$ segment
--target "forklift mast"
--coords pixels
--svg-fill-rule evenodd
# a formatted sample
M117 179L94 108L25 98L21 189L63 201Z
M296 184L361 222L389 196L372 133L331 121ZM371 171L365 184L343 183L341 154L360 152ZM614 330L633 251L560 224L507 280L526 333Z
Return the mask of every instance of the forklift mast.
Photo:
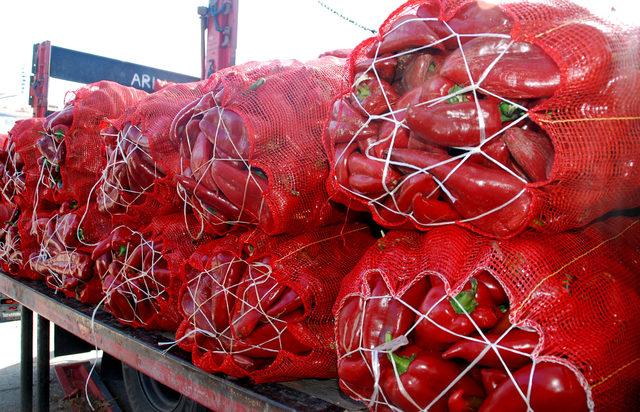
M201 18L201 68L202 78L206 78L218 70L234 65L237 43L238 9L239 0L210 0L208 7L198 7L198 13Z

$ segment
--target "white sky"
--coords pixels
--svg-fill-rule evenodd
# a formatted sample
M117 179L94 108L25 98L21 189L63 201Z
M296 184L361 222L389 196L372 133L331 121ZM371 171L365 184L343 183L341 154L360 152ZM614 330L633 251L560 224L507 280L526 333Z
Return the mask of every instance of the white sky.
M183 0L179 1L137 0L86 1L74 0L21 0L17 1L3 1L0 5L0 56L4 57L0 63L0 96L16 94L16 98L0 99L0 106L26 105L28 85L20 84L24 73L28 82L33 44L45 40L50 40L54 45L195 76L200 76L200 24L196 7L207 5L208 0ZM239 11L237 62L283 58L312 59L325 50L352 47L371 34L340 19L322 7L314 0L240 0ZM399 0L381 1L352 0L348 1L326 0L326 3L370 27L375 29L389 12L403 2ZM51 95L61 96L64 87L69 85L53 81Z
M198 6L206 5L209 0L114 0L108 1L82 0L4 0L0 8L0 111L26 106L28 85L21 85L23 77L28 82L33 44L45 40L50 40L54 45L196 76L200 75L200 25L196 10ZM316 0L240 0L237 62L283 58L310 59L327 50L352 47L371 34L342 20L318 4ZM402 0L324 0L324 2L367 27L377 28L391 10L402 4ZM577 0L589 5L601 14L611 15L611 6L615 5L617 18L632 22L640 17L638 0ZM70 85L55 81L51 83L52 94L59 99ZM7 95L17 95L6 99Z

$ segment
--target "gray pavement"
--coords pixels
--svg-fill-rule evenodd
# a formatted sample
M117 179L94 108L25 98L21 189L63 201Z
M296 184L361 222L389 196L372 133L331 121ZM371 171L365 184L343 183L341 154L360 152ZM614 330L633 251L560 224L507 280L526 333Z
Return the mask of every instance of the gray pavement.
M5 412L20 411L20 321L12 322L0 323L0 411ZM65 400L63 391L52 367L50 371L50 409L53 411L90 410L83 399L73 399ZM53 345L51 345L51 362L52 366L58 363L91 359L93 355L84 354L53 359ZM35 345L36 340L35 319L34 320L34 343L33 354L37 353ZM37 374L35 367L36 362L34 357L34 384L35 386ZM34 397L33 404L36 405L36 392L34 387ZM50 336L54 335L52 330Z

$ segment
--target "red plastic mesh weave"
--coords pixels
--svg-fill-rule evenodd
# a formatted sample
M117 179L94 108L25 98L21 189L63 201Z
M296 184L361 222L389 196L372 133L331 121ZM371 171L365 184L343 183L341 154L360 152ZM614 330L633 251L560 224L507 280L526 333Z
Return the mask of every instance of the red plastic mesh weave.
M20 215L17 223L19 247L22 254L22 262L19 270L14 275L30 279L39 279L40 275L32 271L28 262L30 254L37 250L38 246L35 236L30 234L33 194L33 189L37 180L37 161L38 155L33 143L40 137L44 118L31 118L17 121L9 133L10 141L14 147L13 162L16 166L17 173L7 180L13 180L15 189L7 194L20 210ZM25 188L27 184L31 185Z
M257 382L280 381L301 378L324 378L335 377L335 367L332 308L342 279L354 265L361 254L374 240L366 226L358 225L322 227L314 233L269 237L259 231L249 232L242 235L230 235L203 245L190 258L185 266L183 286L181 290L180 305L186 316L177 333L177 345L192 352L194 365L211 372L222 372L234 376L247 376ZM269 290L283 287L299 297L298 309L285 315L266 315L267 298L261 299L255 308L250 302L252 292L271 282L275 283ZM254 331L244 337L238 337L240 321L252 312L237 312L253 306L263 317ZM229 281L234 265L238 271L238 279ZM225 279L215 277L217 269ZM258 296L271 296L268 291Z
M93 248L92 244L101 238L104 233L110 230L111 224L109 216L93 210L87 210L83 207L70 210L68 201L60 210L52 213L39 211L35 221L29 221L24 229L33 228L29 237L37 240L36 249L30 253L29 262L31 269L44 277L48 286L63 293L67 296L88 304L94 304L100 301L102 297L100 278L95 274L94 265L91 255Z
M57 124L68 127L68 131L63 139L66 150L66 157L64 163L60 168L62 180L62 186L60 190L60 200L75 200L81 203L85 203L101 175L105 164L103 145L100 138L100 132L104 128L106 120L120 117L126 109L134 105L147 94L143 91L108 81L99 81L85 86L74 92L74 98L63 111L70 110L70 114L63 123L56 122L55 116L60 112L50 115L51 121L45 122L45 132L51 135L55 132Z
M123 226L116 227L110 235L103 253L94 252L99 274L102 278L102 288L105 294L105 307L122 323L133 327L154 330L175 331L182 320L181 314L177 309L177 297L181 285L179 274L181 266L200 243L191 239L186 232L181 215L168 215L154 218L149 225L139 232ZM126 235L115 235L119 232Z
M23 193L17 195L16 202L23 210L32 209L35 188L39 177L37 161L40 155L35 145L43 130L43 118L31 118L18 121L10 132L11 138L15 145L16 154L20 157L23 165L23 172L26 188ZM54 200L51 195L47 194L43 200Z
M169 213L179 207L176 200L173 178L180 169L180 159L177 146L173 145L169 139L169 131L172 120L182 107L202 95L205 81L200 82L169 85L156 92L146 96L119 118L111 123L113 127L106 129L108 161L100 192L104 192L106 188L115 188L115 194L109 194L118 198L117 202L120 207L110 209L114 215L114 223L136 224L137 229L150 222L151 216L161 213ZM140 191L129 185L128 181L140 174L140 162L147 164L155 177L150 185L145 185ZM131 160L131 155L123 156L125 142L132 145L140 160ZM117 177L113 170L119 166L125 165L124 177ZM153 197L148 195L154 191Z
M337 316L350 296L370 297L369 280L381 277L395 299L402 300L408 287L426 276L439 276L444 280L448 296L455 296L471 277L485 269L501 283L509 298L511 310L510 321L517 326L533 327L540 335L542 344L534 353L534 360L563 363L576 372L597 410L624 410L636 404L639 384L636 367L640 357L640 317L636 309L640 303L639 253L640 235L640 220L636 217L617 217L595 223L579 231L544 236L531 231L511 240L493 241L454 227L437 228L425 234L401 231L391 231L368 251L344 282L334 312ZM339 344L339 356L345 354Z
M524 196L531 196L531 206L522 224L506 233L497 234L471 221L459 224L482 234L503 237L513 236L529 225L543 232L552 233L582 226L611 210L631 208L640 205L640 175L635 165L637 155L640 151L640 99L635 91L640 87L640 76L637 69L640 64L637 41L638 28L622 27L595 17L586 10L566 1L514 2L497 2L513 23L512 40L533 43L549 55L560 69L561 83L553 96L528 110L529 116L551 139L556 153L550 177L546 181L527 184ZM378 36L363 41L351 54L350 63L351 84L355 82L356 66L366 59L367 50L391 31L392 27L404 16L414 12L422 4L434 4L440 7L440 20L448 21L463 7L474 2L469 0L439 1L412 0L406 3L390 15L380 28ZM332 146L327 146L332 166L332 177L328 182L329 191L337 200L358 208L369 208L377 222L388 227L402 227L413 226L424 231L435 225L420 224L410 219L390 220L380 215L382 208L361 197L343 189L335 180L335 167Z
M346 82L345 60L329 57L308 62L288 61L252 62L222 70L212 76L205 95L182 111L174 121L172 136L180 145L183 158L182 176L196 180L195 185L202 185L227 201L234 203L237 210L228 212L213 204L205 204L203 197L192 193L184 194L185 186L179 185L186 203L202 223L191 231L196 236L200 233L223 234L233 225L257 225L268 234L297 233L310 227L335 223L338 214L328 198L324 184L329 169L321 146L322 123L329 111L331 101ZM240 173L258 169L253 177L229 179L230 185L237 187L238 199L231 199L227 191L211 180L223 172L214 171L223 162L233 165ZM202 148L191 147L200 133L206 134L210 153L202 162ZM259 179L265 180L254 197L246 187L253 185L248 179ZM217 150L224 144L227 148L232 145L221 136L227 132L234 142L230 153L220 154ZM219 117L207 129L202 116L215 111ZM233 123L223 118L223 113L230 113L241 120ZM241 128L245 129L241 135L234 134ZM201 157L196 165L195 156Z

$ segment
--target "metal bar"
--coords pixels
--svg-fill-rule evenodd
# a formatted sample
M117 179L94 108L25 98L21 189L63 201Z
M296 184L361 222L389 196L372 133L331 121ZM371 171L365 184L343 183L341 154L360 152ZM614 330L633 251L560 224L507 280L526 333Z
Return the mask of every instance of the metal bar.
M173 338L122 326L116 323L111 315L98 310L92 320L92 308L87 307L71 299L58 295L39 282L17 280L0 272L0 293L4 293L44 316L54 323L103 350L125 363L171 388L213 410L238 411L252 410L285 411L303 410L308 411L337 411L362 409L362 405L349 401L339 393L336 381L329 381L333 391L329 394L324 387L322 393L312 395L310 389L304 392L283 384L254 384L244 379L239 380L206 373L192 365L187 354L179 349L162 350L158 343L169 341Z
M48 412L50 403L49 389L50 389L50 334L50 321L38 314L37 321L37 375L38 379L37 384L37 400L38 398L37 409L38 412Z
M21 376L20 380L21 390L21 412L32 412L33 404L33 313L29 308L23 305L21 308L21 357L20 370Z

